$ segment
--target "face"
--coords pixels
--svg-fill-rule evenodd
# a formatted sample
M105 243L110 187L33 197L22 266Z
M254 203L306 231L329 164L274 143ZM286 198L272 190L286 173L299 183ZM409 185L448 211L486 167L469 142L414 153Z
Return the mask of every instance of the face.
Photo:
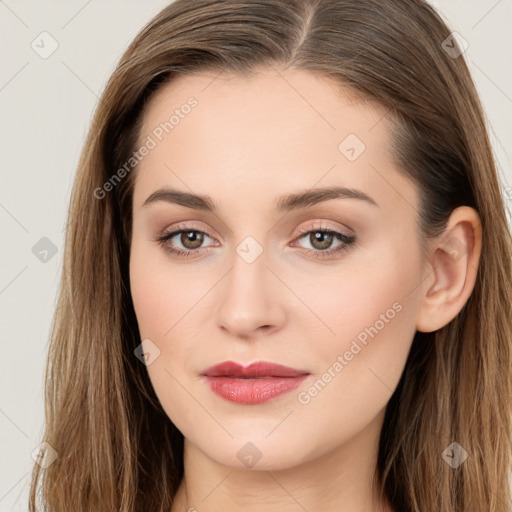
M259 458L258 469L283 469L343 448L382 422L384 409L401 376L415 331L424 269L416 224L418 201L417 187L396 170L391 151L387 112L305 71L264 69L251 78L206 74L179 77L157 92L146 107L140 140L141 156L134 187L130 272L130 285L149 376L164 410L188 441L215 462L239 468L246 452ZM202 375L210 366L230 360L243 366L262 361L297 369L301 377L284 377L275 369L264 367L259 379L218 377Z

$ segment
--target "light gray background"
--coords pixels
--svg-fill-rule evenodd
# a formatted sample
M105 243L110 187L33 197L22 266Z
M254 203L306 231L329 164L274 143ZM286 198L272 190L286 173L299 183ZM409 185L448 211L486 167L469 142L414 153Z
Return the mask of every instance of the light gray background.
M0 256L0 307L2 340L0 366L0 512L29 510L26 505L32 460L30 455L42 440L43 402L42 383L49 331L60 275L65 222L69 197L79 155L97 99L122 52L143 25L167 4L167 0L138 1L116 0L30 1L0 0L0 35L4 49L0 71L0 124L1 156L0 221L2 241ZM439 0L432 3L441 11L450 26L467 40L469 46L465 53L487 113L493 145L499 162L503 192L509 206L512 200L511 131L512 105L512 29L512 0ZM46 30L58 43L58 49L45 60L30 47L34 40L42 47L40 34ZM56 246L56 254L43 263L31 250L45 236ZM51 47L47 38L45 48Z

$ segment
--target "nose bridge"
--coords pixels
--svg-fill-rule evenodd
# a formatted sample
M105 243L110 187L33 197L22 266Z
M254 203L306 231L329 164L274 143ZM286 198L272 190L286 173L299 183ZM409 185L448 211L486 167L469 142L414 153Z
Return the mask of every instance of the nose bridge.
M268 290L266 275L268 271L266 266L267 262L267 255L262 244L261 244L252 236L246 236L235 248L232 258L232 269L230 278L228 281L229 290L226 292L231 296L236 299L238 304L246 303L253 308L257 307L257 303L266 302L266 293Z
M223 286L218 309L218 322L234 334L245 336L262 326L274 326L279 322L281 317L277 313L281 309L276 300L277 296L268 278L271 273L267 267L268 260L267 251L253 236L246 236L235 248L231 261L231 271Z
M257 287L265 282L265 278L267 258L267 252L259 242L252 236L247 236L238 245L235 249L235 253L232 259L232 264L233 268L232 273L233 284L248 288L248 291L253 290L254 294L258 292Z

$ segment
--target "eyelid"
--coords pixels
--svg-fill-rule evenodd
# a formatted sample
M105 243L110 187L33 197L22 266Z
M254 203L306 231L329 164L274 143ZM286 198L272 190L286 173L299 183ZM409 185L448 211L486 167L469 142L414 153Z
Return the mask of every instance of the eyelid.
M353 230L334 227L325 223L325 220L317 220L315 221L310 221L306 227L299 227L293 239L294 240L298 237L307 234L312 230L325 231L333 231L349 238L355 237ZM180 230L187 231L197 231L202 233L213 239L218 235L213 236L208 232L210 231L195 224L193 220L190 223L186 222L176 224L169 228L164 229L158 236L159 238L173 234L177 234Z
M194 223L194 221L189 222L191 223L185 222L179 223L163 230L158 237L167 236L171 234L176 234L181 231L196 231L202 233L211 238L221 238L216 235L210 234L210 230Z
M301 235L306 234L313 230L314 231L331 231L336 232L349 238L355 237L355 233L351 229L347 228L346 229L333 226L325 223L329 221L322 220L317 221L313 221L305 227L298 228L298 230Z

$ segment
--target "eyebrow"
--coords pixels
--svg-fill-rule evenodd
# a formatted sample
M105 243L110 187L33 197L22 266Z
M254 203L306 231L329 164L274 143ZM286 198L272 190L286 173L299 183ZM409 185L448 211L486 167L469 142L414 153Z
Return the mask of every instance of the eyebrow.
M373 206L380 207L371 197L359 190L334 186L336 187L319 188L280 197L276 203L276 211L283 212L309 207L324 201L335 199L355 199L365 201ZM181 205L189 208L211 212L215 212L217 209L216 203L207 195L198 195L191 193L168 188L164 187L153 192L145 201L142 206L144 206L161 201Z

